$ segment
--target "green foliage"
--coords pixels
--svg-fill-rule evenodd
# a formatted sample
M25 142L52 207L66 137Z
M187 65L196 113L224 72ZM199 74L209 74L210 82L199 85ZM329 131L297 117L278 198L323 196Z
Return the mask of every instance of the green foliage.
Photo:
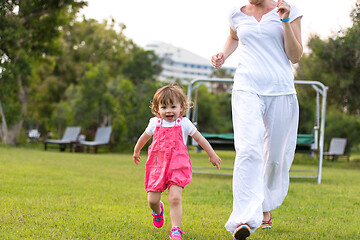
M353 16L353 26L335 36L322 41L318 36L313 36L309 41L308 46L312 52L305 54L299 63L297 71L297 78L304 79L318 80L329 87L328 96L328 104L333 105L345 112L352 114L360 114L360 98L353 96L359 96L360 92L360 83L359 79L360 73L360 23L358 15L360 5L357 3Z
M101 23L91 19L89 20L84 19L83 22L76 22L65 27L63 31L63 40L61 45L62 49L62 54L48 59L48 64L45 63L35 71L40 81L34 88L34 92L37 92L39 97L45 105L46 109L39 109L39 121L44 121L48 115L41 113L52 112L54 105L47 104L43 102L54 103L66 101L66 97L64 94L69 86L83 84L85 76L89 70L89 66L96 66L101 65L106 66L106 73L102 80L106 84L111 78L121 74L119 67L127 57L127 48L132 48L127 39L123 36L122 32L118 33L113 29L114 25L107 22Z
M216 78L233 78L233 75L232 74L228 72L226 68L219 68L221 69L217 69L213 71L212 76Z
M151 51L145 51L139 50L134 52L130 59L126 61L122 67L122 70L125 76L132 80L136 84L140 84L146 80L150 80L154 81L156 76L160 74L162 70L161 66L161 62L155 53Z
M75 122L86 128L93 126L97 127L106 124L106 118L112 115L113 107L113 103L114 101L111 95L108 93L106 84L107 74L107 66L103 63L101 63L97 66L93 67L90 65L84 75L80 80L80 83L76 87L79 94L76 96L71 96L70 101L74 101L73 107L73 111Z
M112 125L114 131L113 135L114 141L123 147L128 146L139 136L140 130L144 130L148 121L139 121L139 119L146 119L152 116L147 105L159 84L155 83L155 77L161 69L160 62L153 52L147 52L137 46L123 34L124 25L120 25L121 29L118 33L115 29L115 21L100 23L93 19L84 19L80 22L75 22L63 28L61 45L62 54L54 56L47 56L45 60L33 67L32 88L29 107L32 111L29 117L43 124L45 128L60 135L64 128L69 125L80 125L85 132L88 128L93 130L102 125Z
M299 123L298 132L302 134L309 134L313 133L315 124L316 124L316 110L317 112L316 105L316 91L309 85L296 85L297 96L299 104L299 110L300 114L299 119Z
M328 87L327 104L328 114L326 118L326 137L325 142L329 143L332 137L344 137L350 140L353 146L358 146L360 140L356 135L355 129L358 129L358 121L356 120L360 115L360 80L360 13L360 4L356 4L356 6L351 14L353 24L351 27L340 32L336 36L323 40L315 35L309 41L308 46L311 52L303 56L299 63L296 74L296 78L301 79L318 80ZM312 97L310 91L302 90L302 94L299 98L301 110L301 116L306 127L311 125L311 119L308 111L311 107L308 99Z
M12 73L5 76L11 77L13 81L20 75L28 81L30 76L32 65L32 61L39 59L46 55L58 53L59 46L57 41L60 35L60 26L66 25L74 18L77 11L85 5L85 1L61 0L55 1L7 1L1 4L0 11L4 14L0 14L0 56L3 64L2 71ZM27 85L25 80L22 85ZM1 87L6 87L3 83ZM17 7L18 11L14 11Z
M200 132L215 133L227 133L232 132L231 109L231 94L227 92L210 92L207 86L201 85L198 89L197 105L198 111L198 128Z
M360 121L359 117L353 115L345 114L336 109L329 109L328 113L326 118L325 137L327 145L329 144L332 137L336 137L347 138L347 147L346 151L350 153L351 147L355 151L359 150L360 145L359 144Z
M123 148L128 148L133 146L146 127L150 118L153 117L149 107L151 101L155 92L162 85L149 81L145 81L140 85L136 85L130 80L119 77L110 81L109 86L110 92L114 97L116 103L114 111L114 115L112 125L114 129L114 137L116 142Z
M15 127L10 131L4 130L1 135L8 135L12 134L16 136L8 136L4 139L13 139L8 144L16 144L20 131L23 120L27 119L27 113L28 95L31 90L33 69L45 56L59 53L59 39L61 31L61 27L71 22L76 16L76 12L85 5L84 1L65 0L43 1L2 1L0 7L0 60L1 64L0 87L0 103L5 106L4 111L8 127ZM6 125L3 121L1 125Z

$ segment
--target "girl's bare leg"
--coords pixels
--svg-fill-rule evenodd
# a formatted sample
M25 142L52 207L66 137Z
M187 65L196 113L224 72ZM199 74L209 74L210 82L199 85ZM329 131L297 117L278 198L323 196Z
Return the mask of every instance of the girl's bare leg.
M181 200L183 188L179 186L176 185L172 185L169 189L168 200L169 200L170 208L170 215L172 223L172 227L176 227L174 226L180 227L182 218L182 205Z
M161 192L149 192L148 195L148 204L151 209L156 213L160 213L161 212L160 203L161 196Z

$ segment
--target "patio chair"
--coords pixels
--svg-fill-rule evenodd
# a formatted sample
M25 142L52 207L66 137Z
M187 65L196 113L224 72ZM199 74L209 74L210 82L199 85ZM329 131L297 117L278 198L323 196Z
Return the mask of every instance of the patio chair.
M113 151L113 145L111 142L111 138L112 130L111 126L107 126L109 127L99 127L96 131L94 141L79 141L79 142L80 147L85 147L87 148L87 152L90 152L90 148L93 147L94 151L94 153L97 153L98 151L98 147L103 146L109 146L111 151Z
M75 126L70 126L72 127L67 127L63 136L62 139L48 139L44 140L44 149L47 150L48 144L54 144L59 145L60 152L61 151L65 151L67 145L69 145L70 151L71 152L72 152L73 144L75 144L78 140L79 135L81 130L81 127Z
M330 146L328 152L324 152L323 154L325 158L329 160L330 158L333 162L334 161L338 160L339 157L347 157L347 161L349 161L349 154L346 154L346 147L347 139L345 138L332 138L330 144Z

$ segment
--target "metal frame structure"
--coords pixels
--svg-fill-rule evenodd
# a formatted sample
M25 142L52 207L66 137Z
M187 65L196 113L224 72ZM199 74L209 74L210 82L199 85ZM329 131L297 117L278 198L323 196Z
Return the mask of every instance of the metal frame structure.
M318 184L321 184L322 166L323 161L324 143L325 122L326 108L326 103L327 93L328 87L318 81L300 80L294 80L295 84L302 85L311 85L316 92L316 118L314 130L314 142L311 147L311 151L318 151L318 157L319 155L318 164L317 176L290 176L296 178L316 178ZM201 84L206 83L233 83L233 79L221 78L209 78L211 79L203 78L205 79L200 78L192 81L188 84L188 91L187 96L189 101L193 100L192 99L192 92L198 88ZM193 110L193 116L197 116L197 106L195 106ZM214 173L204 172L200 172L194 171L194 173L211 174L216 174ZM309 172L309 170L297 170L297 172ZM197 118L192 120L197 126ZM190 145L198 145L194 140ZM188 111L187 116L190 120L190 111ZM220 175L232 175L224 173ZM320 94L321 96L321 104L320 101Z

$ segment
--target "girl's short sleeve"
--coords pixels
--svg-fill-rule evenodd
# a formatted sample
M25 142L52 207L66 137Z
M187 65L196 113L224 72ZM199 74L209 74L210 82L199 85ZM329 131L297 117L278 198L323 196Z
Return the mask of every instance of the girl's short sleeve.
M182 124L184 132L185 135L192 136L197 130L195 126L188 118L184 117L183 116Z
M146 129L145 130L145 131L148 135L153 136L156 128L157 122L157 117L154 117L150 119L149 122L149 123Z

